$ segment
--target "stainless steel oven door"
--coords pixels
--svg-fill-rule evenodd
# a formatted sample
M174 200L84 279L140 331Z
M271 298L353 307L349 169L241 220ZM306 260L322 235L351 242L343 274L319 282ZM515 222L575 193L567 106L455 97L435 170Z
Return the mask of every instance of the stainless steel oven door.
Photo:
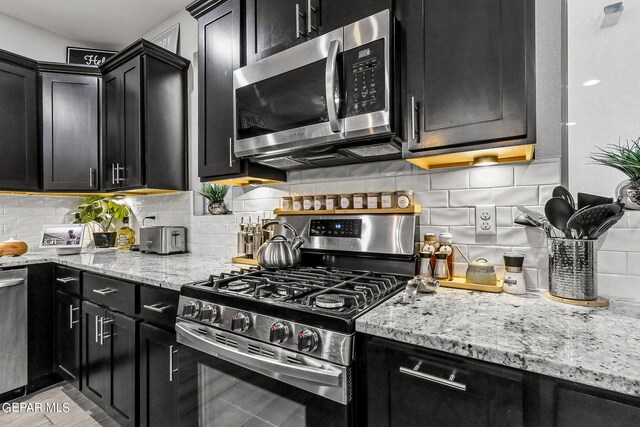
M180 348L178 353L179 409L180 424L184 426L238 426L242 425L261 426L319 426L334 425L347 426L352 424L354 407L350 400L348 369L302 356L293 352L236 335L184 321L178 321L176 328Z
M333 144L345 140L342 107L344 101L341 88L342 75L341 54L343 47L343 29L341 28L324 35L234 71L234 114L235 137L234 151L236 156L243 157L265 154L277 154L298 151L324 144Z

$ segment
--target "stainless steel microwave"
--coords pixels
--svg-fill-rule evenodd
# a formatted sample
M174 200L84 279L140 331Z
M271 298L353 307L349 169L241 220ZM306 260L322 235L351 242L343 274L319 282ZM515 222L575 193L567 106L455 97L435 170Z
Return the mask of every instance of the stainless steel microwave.
M316 165L320 166L349 162L350 155L355 158L401 156L401 149L391 139L380 144L379 137L393 136L392 97L392 25L389 9L234 71L234 121L235 131L234 152L237 157L250 158L254 161L283 169L292 169ZM353 144L354 141L370 141L374 138L378 143Z

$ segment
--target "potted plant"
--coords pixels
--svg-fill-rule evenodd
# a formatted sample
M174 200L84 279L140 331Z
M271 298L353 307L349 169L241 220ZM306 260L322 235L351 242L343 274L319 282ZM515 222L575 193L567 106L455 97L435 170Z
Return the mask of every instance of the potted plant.
M624 173L630 179L622 183L619 189L620 195L624 196L623 192L626 188L626 194L631 202L636 205L640 205L640 137L636 140L627 141L626 145L621 144L619 145L611 144L608 149L597 147L599 151L590 157L595 163L614 168Z
M229 213L229 211L224 200L230 187L226 185L205 183L202 187L200 193L207 201L207 210L213 215L220 215Z
M101 248L114 247L116 242L116 234L114 220L122 222L130 215L130 209L124 202L101 196L93 196L84 200L76 210L74 223L94 225L93 230L93 237L95 246ZM96 231L96 226L99 227Z

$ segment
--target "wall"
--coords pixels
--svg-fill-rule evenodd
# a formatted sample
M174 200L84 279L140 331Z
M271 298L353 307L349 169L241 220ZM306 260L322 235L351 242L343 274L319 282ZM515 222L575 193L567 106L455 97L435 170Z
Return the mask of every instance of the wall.
M15 53L40 61L66 62L66 47L70 46L75 47L82 47L86 45L63 37L4 14L0 13L0 48Z

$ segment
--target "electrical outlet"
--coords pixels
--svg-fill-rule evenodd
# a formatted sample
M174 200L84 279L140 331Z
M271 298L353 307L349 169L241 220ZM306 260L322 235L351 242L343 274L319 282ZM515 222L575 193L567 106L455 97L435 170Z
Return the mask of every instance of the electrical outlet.
M494 236L497 232L496 225L496 209L495 205L478 205L475 210L476 214L476 222L475 220L476 228L476 235Z

